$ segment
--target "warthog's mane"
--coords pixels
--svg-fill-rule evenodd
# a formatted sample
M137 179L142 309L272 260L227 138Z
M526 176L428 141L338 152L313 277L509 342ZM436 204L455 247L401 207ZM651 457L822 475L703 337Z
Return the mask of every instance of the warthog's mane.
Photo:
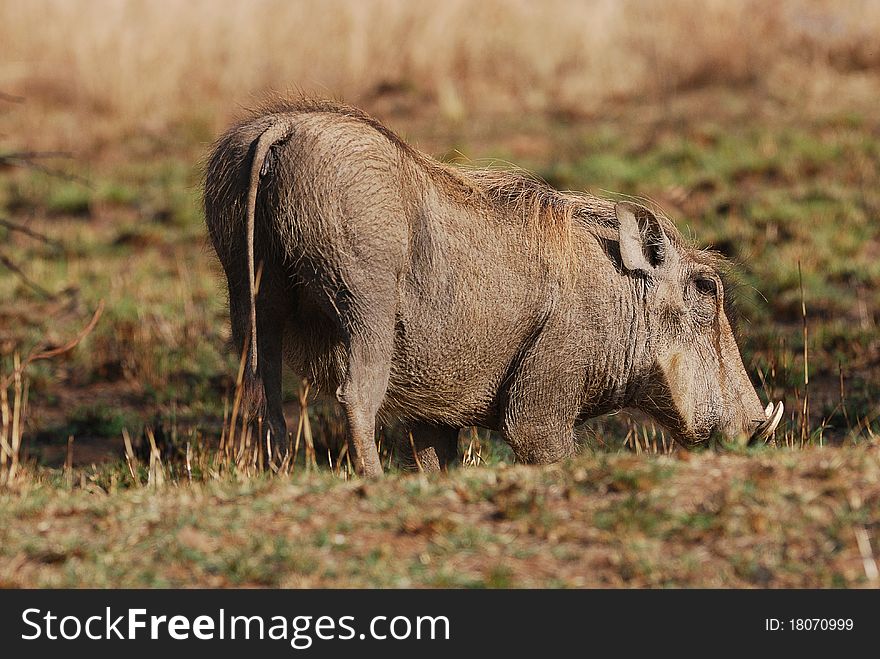
M578 191L559 191L537 176L525 170L513 168L463 166L443 163L411 146L380 121L362 110L340 102L303 96L295 98L273 98L254 109L242 123L270 114L301 113L329 113L343 116L365 124L379 133L404 154L420 165L440 188L465 203L484 203L501 209L506 216L522 222L536 238L549 247L570 248L573 222L581 222L598 234L615 239L618 225L614 201ZM732 326L737 324L736 301L737 277L731 263L721 253L700 248L684 237L673 222L655 207L654 212L671 244L699 264L712 268L723 282L725 310Z

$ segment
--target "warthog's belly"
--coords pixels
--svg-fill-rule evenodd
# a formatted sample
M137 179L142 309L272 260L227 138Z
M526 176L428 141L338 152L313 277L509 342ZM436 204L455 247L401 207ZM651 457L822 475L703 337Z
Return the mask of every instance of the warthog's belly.
M499 397L513 360L528 331L522 324L510 322L487 310L475 310L470 306L465 313L457 313L454 306L431 314L411 313L414 308L404 305L403 313L398 316L391 372L385 410L400 417L444 423L455 426L478 425L494 427L498 416Z

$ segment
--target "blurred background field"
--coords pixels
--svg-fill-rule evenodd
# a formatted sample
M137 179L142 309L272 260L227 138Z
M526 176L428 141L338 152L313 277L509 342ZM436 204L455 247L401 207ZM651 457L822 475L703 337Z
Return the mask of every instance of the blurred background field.
M59 469L58 483L106 490L147 479L151 441L167 463L201 441L216 445L232 402L237 358L223 351L228 335L223 281L205 240L200 199L201 164L211 142L231 121L269 94L304 93L341 99L376 115L415 146L443 160L466 163L515 163L562 189L638 196L660 206L695 242L719 249L736 263L741 274L739 335L746 365L764 399L782 398L787 410L779 446L875 445L880 422L880 50L880 1L665 1L381 1L180 0L0 1L0 220L0 381L13 370L15 355L64 343L85 325L101 299L106 307L94 330L73 352L28 367L20 425L23 457ZM591 422L579 431L587 452L667 452L670 446L658 429L623 415ZM331 404L312 398L307 411L319 463L338 465L343 424ZM467 464L509 462L505 448L482 433L465 431L461 443ZM302 434L301 382L291 375L285 383L288 423ZM124 432L143 461L141 476L122 466ZM15 391L11 379L5 390L10 428ZM51 240L45 242L15 228L23 226Z
M576 119L607 113L607 106L658 100L712 84L759 91L764 97L827 113L851 111L854 95L868 101L876 92L874 74L880 58L876 44L880 7L870 0L839 2L816 0L775 2L706 0L573 1L456 0L440 3L406 0L291 2L280 0L208 0L149 2L142 0L36 0L26 3L4 2L0 11L4 87L28 98L32 111L19 118L32 146L58 148L111 146L121 139L176 131L178 139L210 137L227 123L229 112L270 90L298 89L345 98L384 113L432 115L435 120L532 114Z

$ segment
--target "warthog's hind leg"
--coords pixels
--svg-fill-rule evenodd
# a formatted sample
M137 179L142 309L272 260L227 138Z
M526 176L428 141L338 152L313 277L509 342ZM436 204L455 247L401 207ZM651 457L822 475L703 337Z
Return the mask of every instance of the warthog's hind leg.
M402 454L408 457L405 464L410 468L430 472L445 470L456 463L458 455L458 441L459 429L445 426L436 426L425 424L417 424L412 427L403 441Z
M386 394L390 373L394 334L394 317L393 304L385 299L374 304L361 300L358 305L360 313L344 312L343 323L346 336L346 361L345 372L336 393L347 417L349 433L348 442L353 464L360 475L371 478L381 476L383 472L375 440L376 415Z
M287 429L282 406L282 374L283 354L282 347L284 327L290 312L289 298L280 282L271 281L267 267L267 285L262 288L257 301L258 372L262 382L265 398L265 407L263 411L262 432L260 439L261 449L264 458L271 459L276 452L283 449L287 440Z

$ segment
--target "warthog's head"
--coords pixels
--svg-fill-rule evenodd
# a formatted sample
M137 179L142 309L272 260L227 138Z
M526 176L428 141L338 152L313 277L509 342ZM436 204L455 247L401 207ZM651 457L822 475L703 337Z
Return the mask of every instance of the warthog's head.
M783 412L782 402L763 407L746 371L729 321L724 289L718 265L719 260L710 253L692 249L683 244L674 228L642 206L621 201L615 207L620 226L620 255L623 267L635 276L644 278L643 292L647 335L645 365L648 375L636 393L635 405L655 418L672 432L678 441L688 444L702 443L715 434L732 439L766 439L775 431Z

